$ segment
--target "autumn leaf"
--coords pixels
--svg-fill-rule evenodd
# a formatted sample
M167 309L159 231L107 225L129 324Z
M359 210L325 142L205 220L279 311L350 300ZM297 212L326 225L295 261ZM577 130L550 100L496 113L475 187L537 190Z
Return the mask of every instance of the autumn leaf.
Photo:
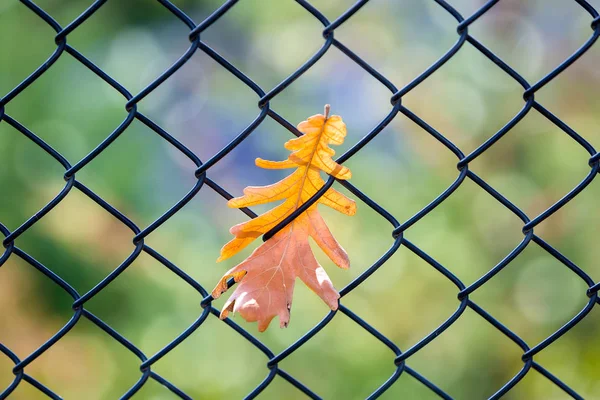
M289 320L295 281L298 277L333 310L337 310L339 295L324 269L317 261L310 247L308 237L312 238L334 263L341 268L349 268L349 260L346 252L333 236L317 209L319 202L347 215L355 215L356 203L331 187L313 204L285 227L261 245L245 260L227 272L212 292L212 297L217 298L228 289L227 282L231 277L239 283L222 310L221 319L227 318L229 312L239 312L244 319L251 322L258 321L258 331L264 331L275 316L279 316L280 326L287 327ZM352 173L348 168L336 163L331 157L336 153L328 145L341 145L346 135L346 127L340 116L329 116L329 104L325 108L325 115L315 115L300 123L297 128L305 135L285 142L285 148L292 152L285 161L270 161L256 158L256 166L267 169L278 169L295 168L294 172L279 182L266 186L244 188L243 196L229 200L228 205L234 209L283 200L282 204L249 221L234 226L229 230L235 237L222 248L218 261L229 258L271 229L297 209L321 188L325 183L320 174L321 170L339 179L349 179Z

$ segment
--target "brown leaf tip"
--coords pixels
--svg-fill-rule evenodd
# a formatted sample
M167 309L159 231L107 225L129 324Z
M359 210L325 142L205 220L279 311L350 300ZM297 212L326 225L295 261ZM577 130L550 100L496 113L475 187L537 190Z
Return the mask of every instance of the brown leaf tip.
M219 319L222 320L226 319L228 317L229 313L233 311L235 304L235 300L233 300L230 304L225 307L224 307L219 316Z
M324 107L324 113L325 119L328 119L329 117L331 106L328 104L327 103Z

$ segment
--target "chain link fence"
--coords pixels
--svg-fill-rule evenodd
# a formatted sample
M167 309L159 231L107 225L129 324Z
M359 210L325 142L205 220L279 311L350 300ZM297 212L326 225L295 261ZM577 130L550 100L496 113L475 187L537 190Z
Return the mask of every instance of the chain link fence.
M82 319L89 320L138 358L140 362L140 378L121 398L132 398L150 379L159 382L181 399L190 399L189 395L153 370L153 366L201 327L208 318L218 318L219 312L212 304L212 298L203 286L158 252L146 244L144 239L173 216L202 190L213 190L228 201L233 196L208 176L211 168L247 138L265 119L273 119L295 136L301 135L292 124L275 111L269 103L316 63L333 46L390 90L390 109L386 117L336 161L343 163L359 152L400 113L406 116L457 157L457 175L455 181L429 204L406 221L400 222L359 188L346 181L338 182L389 223L394 242L387 252L357 278L339 291L342 297L338 311L329 313L319 324L278 355L230 318L223 321L266 356L265 378L246 398L255 398L278 376L309 397L318 400L319 395L279 366L333 320L343 314L394 352L395 372L368 397L374 399L386 392L402 374L408 375L441 398L451 399L450 395L410 366L410 357L425 347L456 322L468 307L522 349L522 369L490 397L497 400L508 392L533 369L574 399L583 398L533 358L584 319L599 301L600 284L535 233L535 227L581 193L594 179L600 170L600 155L591 144L535 99L536 92L550 83L593 46L600 34L600 16L586 0L572 0L589 13L590 37L577 51L537 82L529 82L469 33L469 26L493 8L500 0L489 0L472 15L463 16L445 0L431 0L456 20L456 42L445 54L406 86L399 88L334 37L337 29L360 10L369 0L360 0L332 22L306 0L295 1L323 25L323 43L321 48L297 70L272 89L265 90L202 40L202 34L236 5L238 0L227 1L202 22L197 23L168 0L157 1L189 28L190 47L173 65L137 94L133 94L68 43L69 35L106 4L108 0L97 0L69 25L63 26L31 0L20 0L23 5L56 31L56 49L46 62L0 100L0 122L9 125L51 156L64 168L64 187L58 195L20 226L12 231L0 224L5 249L0 258L0 267L11 257L18 257L63 289L73 300L73 314L69 321L45 343L26 357L20 358L0 342L0 351L14 363L14 381L0 392L0 399L8 398L19 385L31 385L48 398L59 399L59 395L27 373L27 367L63 338ZM255 92L257 97L257 117L227 145L209 159L204 161L139 110L137 104L179 70L197 52L203 52ZM489 139L467 154L402 103L403 97L432 75L465 46L472 46L523 87L523 105L519 112ZM10 103L51 67L61 57L72 57L95 74L126 99L127 118L92 151L79 161L72 163L8 113ZM533 108L588 152L589 174L556 203L538 215L529 216L468 168L470 164L511 131ZM147 227L140 227L93 191L77 180L77 173L111 145L135 120L140 121L196 165L196 183L182 199ZM467 285L424 251L404 237L404 232L441 204L466 181L472 181L522 221L523 240L496 265L472 284ZM18 239L63 200L73 190L80 191L135 233L132 252L119 266L88 292L81 294L62 278L18 247ZM410 348L402 349L346 306L343 299L383 265L402 246L415 254L448 279L457 289L457 309L446 321ZM203 299L198 306L198 319L174 340L155 354L145 354L110 326L86 309L86 303L99 294L143 252L152 257L200 294ZM527 343L472 300L470 296L515 259L528 246L538 246L583 280L588 288L586 293L573 294L590 298L585 307L573 318L539 343ZM337 181L332 176L310 200L264 237L269 238L312 204ZM249 209L241 209L249 218L257 216ZM201 282L210 286L216 282Z

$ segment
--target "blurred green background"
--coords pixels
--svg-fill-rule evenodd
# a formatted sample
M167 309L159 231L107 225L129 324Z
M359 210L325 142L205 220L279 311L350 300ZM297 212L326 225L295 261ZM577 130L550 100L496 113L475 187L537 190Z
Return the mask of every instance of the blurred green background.
M123 97L66 53L46 73L6 106L6 111L64 155L73 164L86 155L126 118ZM452 60L403 99L404 104L468 153L496 132L523 107L522 87L467 43ZM258 115L256 94L199 50L185 66L139 104L139 109L204 159L209 159ZM188 49L188 28L155 0L110 1L68 37L68 42L133 93L139 92ZM533 109L510 133L471 164L470 168L533 218L577 185L589 171L587 152ZM119 139L76 175L78 179L142 227L147 226L186 194L195 183L193 163L136 120ZM243 0L202 35L202 39L268 91L307 60L322 45L321 24L294 1ZM403 223L454 182L456 159L445 147L400 114L373 142L346 163L353 171L352 182ZM336 31L334 36L402 88L456 42L456 21L433 1L386 1L372 1ZM405 233L407 238L457 275L467 285L484 275L522 240L521 221L468 179L450 198ZM16 244L84 294L117 266L133 251L132 232L75 188L64 201L17 240ZM533 347L586 306L586 283L532 242L517 259L470 297ZM403 246L377 272L342 302L405 350L441 324L458 306L456 286ZM469 32L533 83L543 77L591 37L590 16L573 1L556 0L502 1L469 28ZM200 315L200 295L152 258L143 253L125 272L85 306L150 356L169 343ZM469 309L457 322L407 363L456 399L482 399L490 396L522 368L520 348ZM325 329L281 363L281 367L326 399L357 399L366 397L392 375L394 353L340 313ZM152 368L196 399L241 399L267 375L266 357L218 319L212 318ZM334 47L311 69L270 103L275 111L295 124L330 104L348 125L348 136L338 155L352 146L390 112L389 91ZM84 318L67 335L25 370L66 399L114 399L126 392L140 377L138 358ZM255 246L220 264L215 263L220 247L229 240L228 227L247 219L206 186L187 206L148 237L145 241L210 290L225 271L245 258ZM72 316L71 297L33 268L13 255L0 270L0 341L23 359L48 339ZM13 231L64 187L62 166L6 123L0 123L0 221ZM535 95L536 99L600 149L600 44ZM16 0L2 0L0 7L0 97L7 93L46 60L55 48L53 29ZM600 181L595 183L534 230L598 281L600 277L598 234ZM600 311L597 306L581 323L534 358L586 398L600 398ZM320 207L334 234L351 255L351 271L339 270L317 249L316 253L338 288L342 288L377 260L392 244L391 225L360 201L354 218ZM237 196L246 185L263 185L281 178L283 173L254 168L253 158L284 159L289 132L268 118L247 140L211 169L208 176ZM325 317L328 308L302 284L297 284L290 328L281 331L276 320L264 335L237 316L234 320L257 336L277 354ZM511 399L563 399L567 395L533 370L504 398ZM37 0L64 27L92 3L86 0ZM436 395L404 373L382 399L434 399ZM199 23L222 3L216 0L173 2ZM303 395L278 376L259 399L302 399ZM311 2L332 21L353 4L353 0L315 0ZM136 397L143 399L175 399L168 390L150 380ZM483 4L483 0L451 0L451 4L466 17ZM13 363L0 356L0 389L11 384ZM10 398L36 399L44 396L23 382Z

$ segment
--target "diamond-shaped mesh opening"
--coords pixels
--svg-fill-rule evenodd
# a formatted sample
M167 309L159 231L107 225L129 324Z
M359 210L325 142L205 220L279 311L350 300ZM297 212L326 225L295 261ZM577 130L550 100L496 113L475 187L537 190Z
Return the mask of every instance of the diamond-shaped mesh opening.
M120 333L146 353L153 354L157 352L188 328L197 318L195 306L201 296L196 290L155 259L143 253L125 271L97 296L91 299L88 304L89 310L109 324ZM120 308L114 309L114 302L122 304ZM152 299L148 299L145 293L153 293ZM161 333L152 336L152 331Z
M321 332L295 352L289 361L282 362L281 367L315 391L318 395L324 398L348 398L353 397L366 398L389 378L394 372L396 368L393 362L394 354L390 349L344 315L337 315L325 330ZM357 375L364 376L360 389L344 384L348 376ZM370 351L350 360L343 354L360 352L364 345L369 347ZM310 365L317 361L324 370L328 370L327 379L323 379L322 372L311 370Z
M81 320L74 328L27 367L29 374L41 383L51 388L65 388L62 394L65 398L70 397L75 398L86 397L90 386L99 387L98 392L93 394L96 398L109 397L114 397L131 387L139 377L140 373L136 370L137 358L116 342L111 340L101 333L94 324L86 320ZM125 371L119 370L126 367Z
M506 382L519 372L522 366L518 358L520 351L519 347L472 311L468 309L450 328L408 360L408 364L435 382L451 396L457 398L488 398ZM494 368L493 365L503 365L503 368ZM469 349L468 353L463 350L466 345ZM477 380L483 384L477 385ZM452 368L447 367L452 364Z
M267 373L264 369L266 358L263 354L234 331L214 317L210 317L203 325L181 344L171 351L157 362L153 369L193 398L220 398L230 396L240 399L264 379ZM157 340L151 331L160 327L159 323L168 323L168 321L157 321L153 324L149 325L141 344ZM235 348L237 352L229 352L230 348ZM210 364L209 370L205 367ZM168 341L168 337L163 338Z
M77 290L89 290L124 260L132 251L133 247L131 243L134 234L116 219L84 195L76 191L72 191L41 220L25 232L20 238L20 245L22 249L62 278ZM71 250L71 246L77 246L77 252ZM98 237L104 238L99 242Z
M522 109L522 87L477 50L469 46L465 46L443 67L408 94L403 101L404 105L450 140L464 152L471 152L496 133Z
M471 298L487 311L492 314L528 343L535 344L539 343L566 323L584 308L589 299L583 294L587 286L584 281L563 264L535 244L527 247L524 251L501 272L474 293ZM531 282L537 282L536 286L531 288ZM504 302L497 302L498 298L503 298ZM547 365L552 369L553 365Z
M25 91L6 106L7 112L54 148L70 161L74 163L86 155L120 125L127 115L123 105L126 101L124 97L80 63L69 57L60 57L49 70L33 82ZM61 90L54 90L54 86L59 86Z
M582 146L536 111L532 111L508 134L471 164L472 170L489 183L529 215L535 216L546 210L580 183L589 174L590 169L586 161L589 155ZM541 152L545 157L531 157ZM539 234L546 234L545 230L541 229Z
M319 30L323 25L299 5L293 2L251 0L245 2L241 2L232 8L202 35L202 40L212 47L251 78L259 77L255 81L266 89L274 86L300 66L316 52L323 43ZM228 40L232 35L238 38L234 41ZM278 55L286 53L285 58Z
M523 235L520 231L522 226L519 219L487 193L471 182L465 182L446 200L406 231L406 237L424 251L451 271L466 284L477 280L503 259L523 241ZM436 245L440 242L449 243L448 248L442 248ZM467 208L463 207L466 201L471 205Z

